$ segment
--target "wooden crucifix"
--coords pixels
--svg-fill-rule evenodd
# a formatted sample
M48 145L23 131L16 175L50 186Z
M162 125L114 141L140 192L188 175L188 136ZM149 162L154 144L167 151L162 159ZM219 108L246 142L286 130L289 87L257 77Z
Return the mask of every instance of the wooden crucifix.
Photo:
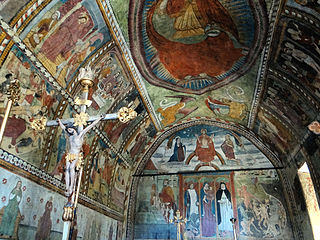
M48 121L43 117L32 122L31 126L38 130L42 130L50 126L60 126L67 138L68 142L68 151L66 156L65 177L65 181L66 189L65 194L68 198L68 201L64 207L62 219L68 223L64 225L63 239L67 239L68 237L71 224L75 217L75 212L80 191L80 185L83 169L83 158L82 147L85 134L95 126L102 120L114 119L118 118L122 122L127 122L137 116L137 114L133 109L124 107L120 109L118 113L115 113L89 117L89 116L86 112L87 107L91 106L91 102L88 97L89 88L93 86L93 82L94 76L89 66L85 68L81 68L78 78L82 88L80 96L75 99L75 104L80 106L80 113L76 114L74 118L66 119L60 119ZM84 125L90 122L93 122L91 124L84 128Z

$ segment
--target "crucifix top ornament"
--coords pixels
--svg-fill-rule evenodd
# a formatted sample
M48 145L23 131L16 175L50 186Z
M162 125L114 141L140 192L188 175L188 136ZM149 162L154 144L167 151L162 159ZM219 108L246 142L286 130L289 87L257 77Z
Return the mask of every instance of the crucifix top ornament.
M312 123L308 125L308 129L314 133L318 135L320 134L320 123L317 121L313 121Z

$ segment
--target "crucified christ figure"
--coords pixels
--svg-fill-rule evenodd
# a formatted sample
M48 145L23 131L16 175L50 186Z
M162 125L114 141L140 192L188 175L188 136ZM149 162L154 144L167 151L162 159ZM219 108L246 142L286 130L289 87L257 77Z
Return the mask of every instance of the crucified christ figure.
M71 126L65 127L67 126L64 126L60 119L58 119L58 123L65 133L67 137L68 141L69 152L67 153L66 160L65 178L66 188L65 194L68 198L73 193L74 185L76 177L75 174L75 169L76 167L81 165L81 163L83 156L81 150L81 148L83 144L84 135L98 123L103 117L104 116L102 116L97 119L90 125L78 133L78 132L75 127Z

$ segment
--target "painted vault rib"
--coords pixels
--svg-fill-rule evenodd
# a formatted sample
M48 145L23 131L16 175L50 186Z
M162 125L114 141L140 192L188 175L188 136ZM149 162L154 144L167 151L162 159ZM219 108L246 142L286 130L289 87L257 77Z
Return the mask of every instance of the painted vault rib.
M150 114L151 118L155 125L157 129L161 129L161 125L149 96L143 82L142 77L137 68L132 58L131 54L124 37L120 28L117 22L111 6L110 2L106 0L99 0L99 3L105 14L108 21L109 27L110 25L110 30L113 34L120 48L123 53L125 59L132 74L134 80L145 104L147 109Z

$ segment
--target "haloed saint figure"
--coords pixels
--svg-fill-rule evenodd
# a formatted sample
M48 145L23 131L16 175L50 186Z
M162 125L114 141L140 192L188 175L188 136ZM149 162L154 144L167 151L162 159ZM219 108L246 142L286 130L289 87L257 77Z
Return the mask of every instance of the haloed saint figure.
M228 70L242 55L242 49L234 47L239 45L238 40L239 38L237 28L228 12L218 0L158 0L150 9L147 16L147 23L146 30L151 43L157 50L159 55L160 61L175 79L182 81L191 76L197 76L204 73L210 76L216 76ZM170 28L167 33L161 28L160 23L167 23L167 29ZM197 61L190 61L190 59L197 59Z
M4 207L4 211L0 225L0 236L8 236L11 238L14 234L15 229L16 225L16 221L19 214L19 204L21 200L22 196L22 191L21 186L22 188L22 182L19 180L14 188L9 195L9 200L7 206Z
M130 8L129 31L131 36L137 36L129 38L134 47L130 48L138 66L146 80L155 85L180 92L200 94L220 86L222 81L227 82L233 81L249 69L256 59L264 44L261 40L265 38L267 26L266 9L259 1L249 0L234 0L230 1L218 0L150 0L138 1L130 0Z

